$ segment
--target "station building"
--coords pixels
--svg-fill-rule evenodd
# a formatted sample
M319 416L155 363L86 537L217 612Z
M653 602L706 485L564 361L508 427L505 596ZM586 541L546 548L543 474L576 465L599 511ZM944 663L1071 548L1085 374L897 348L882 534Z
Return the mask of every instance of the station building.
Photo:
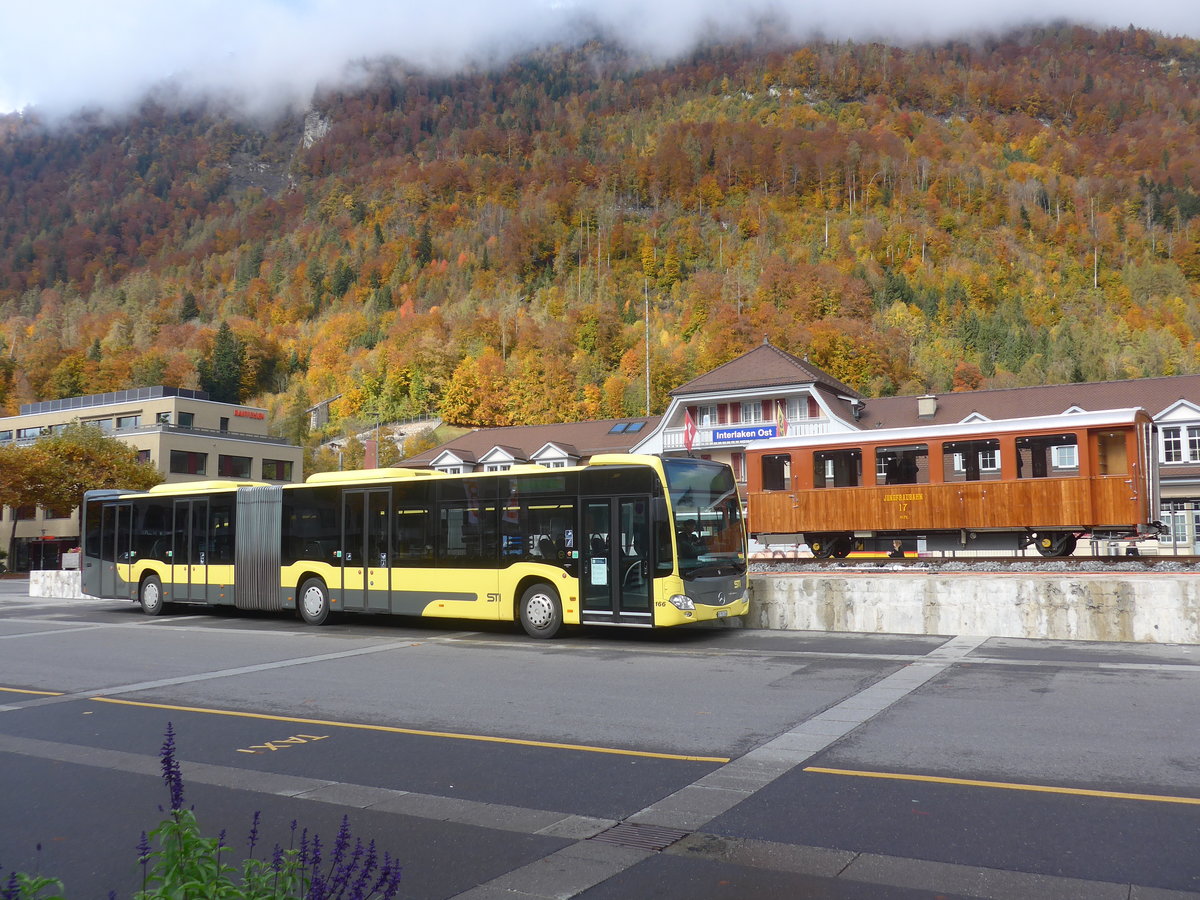
M879 398L868 398L800 358L765 343L671 391L668 408L661 417L511 428L480 429L403 463L455 472L480 471L559 458L576 464L601 451L676 455L690 454L729 463L743 488L746 482L745 447L752 441L783 435L818 435L887 428L959 423L1140 406L1150 413L1159 427L1162 522L1172 528L1163 552L1200 553L1200 375L1194 375Z
M16 416L0 418L0 444L24 445L75 422L96 427L104 433L135 447L141 460L154 465L169 483L225 478L280 483L302 480L302 448L269 433L266 409L211 401L206 392L159 386L25 404ZM9 568L20 571L36 568L58 568L61 553L80 544L78 511L30 507L0 509L0 545L11 552Z

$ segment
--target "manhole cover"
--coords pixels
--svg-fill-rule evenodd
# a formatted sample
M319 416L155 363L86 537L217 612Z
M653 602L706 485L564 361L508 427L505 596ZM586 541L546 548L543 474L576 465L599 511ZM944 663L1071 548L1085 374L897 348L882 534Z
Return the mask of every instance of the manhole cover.
M628 823L621 823L595 836L591 840L615 844L626 848L660 851L679 841L691 832L659 826Z

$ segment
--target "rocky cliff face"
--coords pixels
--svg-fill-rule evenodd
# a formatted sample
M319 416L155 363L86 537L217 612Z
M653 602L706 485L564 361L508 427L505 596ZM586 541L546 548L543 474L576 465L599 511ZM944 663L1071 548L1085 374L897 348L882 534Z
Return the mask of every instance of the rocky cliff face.
M330 120L315 111L311 111L305 116L302 145L306 150L325 137L331 126Z

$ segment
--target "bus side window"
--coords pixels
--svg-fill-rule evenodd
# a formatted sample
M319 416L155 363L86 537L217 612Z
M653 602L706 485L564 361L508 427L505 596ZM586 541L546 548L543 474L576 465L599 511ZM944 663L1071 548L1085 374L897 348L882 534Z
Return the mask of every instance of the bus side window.
M791 454L778 454L776 455L764 455L761 462L762 472L762 486L764 491L783 490L791 490Z

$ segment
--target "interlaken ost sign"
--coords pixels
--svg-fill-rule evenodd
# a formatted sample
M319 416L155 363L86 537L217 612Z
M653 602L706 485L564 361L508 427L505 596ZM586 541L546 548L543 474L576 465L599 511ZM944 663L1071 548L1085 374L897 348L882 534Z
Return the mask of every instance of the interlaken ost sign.
M774 424L761 424L763 425L739 426L714 429L712 433L712 443L745 443L751 441L775 437L778 433L778 427Z

